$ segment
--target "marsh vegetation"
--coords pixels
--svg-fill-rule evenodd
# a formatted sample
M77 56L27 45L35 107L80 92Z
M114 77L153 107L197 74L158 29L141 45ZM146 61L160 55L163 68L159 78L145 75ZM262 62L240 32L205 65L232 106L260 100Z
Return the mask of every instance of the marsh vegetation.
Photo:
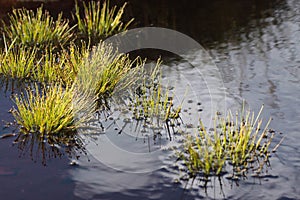
M19 9L13 9L7 24L3 22L3 47L0 54L0 74L7 79L15 80L26 83L25 88L11 98L15 103L15 107L12 112L20 134L15 142L24 142L25 136L32 135L40 141L45 141L52 146L67 142L66 137L73 141L77 141L77 130L86 124L96 111L103 108L102 104L105 103L118 85L119 89L129 86L133 81L132 77L143 66L143 62L138 58L132 60L126 55L118 53L112 46L101 41L112 34L125 30L127 26L122 25L121 17L125 5L116 13L116 7L111 9L108 2L102 3L100 11L100 4L92 1L84 5L85 13L81 15L77 4L75 15L78 23L71 27L68 20L63 18L61 13L53 18L41 5L36 11L23 8Z
M262 174L267 171L270 166L269 158L271 157L272 152L274 153L278 146L271 147L271 142L275 135L275 131L268 128L271 121L271 119L262 127L263 122L260 118L263 108L262 106L256 117L254 112L247 111L243 108L241 111L234 114L230 110L226 116L222 116L216 115L214 121L214 127L208 130L200 120L200 125L194 135L184 135L186 138L183 151L178 151L178 161L182 162L181 168L184 172L183 179L191 179L193 183L195 179L201 179L205 186L211 177L219 177L226 174L228 179L236 181L246 178L249 174L254 177L258 177Z
M102 40L112 35L126 30L133 21L123 22L122 17L126 4L119 8L110 6L108 1L101 3L92 1L83 4L83 10L76 4L75 11L72 15L76 25L71 26L68 20L62 18L60 13L55 19L41 7L35 11L24 9L14 9L9 16L9 24L5 24L3 30L3 47L0 52L0 75L7 78L27 83L26 88L22 91L12 96L15 106L12 112L18 131L18 135L15 141L24 149L27 145L31 146L36 141L43 144L37 148L41 149L45 158L45 145L49 146L55 152L63 146L68 152L70 147L80 148L82 143L77 130L89 128L90 121L96 114L110 108L109 104L112 96L120 98L115 100L122 103L125 108L129 122L133 122L145 132L152 133L152 138L159 138L164 131L168 135L169 141L173 139L175 134L181 134L184 138L182 151L177 152L179 162L181 162L185 178L194 180L200 177L208 181L210 177L231 173L231 179L239 180L250 172L259 176L268 165L271 153L272 139L277 135L268 128L270 121L262 128L263 123L260 119L261 109L256 117L254 113L244 109L239 113L234 114L230 112L222 118L216 114L213 131L209 131L201 121L194 135L183 132L180 126L183 122L181 116L182 102L177 105L173 102L175 94L170 91L168 85L163 85L161 81L160 59L149 74L144 69L145 61L138 57L131 59L129 55L119 53L111 44L106 44Z

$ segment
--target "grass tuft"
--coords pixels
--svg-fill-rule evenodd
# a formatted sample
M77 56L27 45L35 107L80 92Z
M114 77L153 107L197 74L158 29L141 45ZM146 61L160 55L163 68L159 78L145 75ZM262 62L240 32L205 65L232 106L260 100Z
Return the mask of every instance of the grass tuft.
M128 55L118 53L113 49L112 45L103 42L94 47L93 47L90 53L83 60L79 65L75 66L75 70L77 73L76 83L83 91L88 90L92 90L97 97L100 102L104 99L111 97L112 94L118 90L121 90L127 87L135 81L135 76L137 72L141 69L144 63L141 59L137 58L135 60L131 60Z
M100 6L100 2L90 1L87 4L83 1L83 18L82 13L77 3L75 8L76 12L72 19L76 20L79 37L89 39L93 44L101 39L107 38L107 37L112 35L126 30L133 20L133 19L126 23L122 22L122 18L126 3L118 10L116 6L109 8L109 0L106 0Z
M59 48L64 46L72 40L73 36L72 29L73 31L74 27L69 28L69 21L62 18L62 13L59 14L57 20L54 20L47 11L43 12L43 8L41 5L36 12L24 8L20 9L13 9L12 13L9 16L9 25L4 24L4 33L10 41L16 40L16 43L28 47L36 47L39 49L43 50L50 47L57 47Z
M269 163L270 151L270 145L275 133L268 131L268 126L271 120L268 121L263 130L261 130L262 122L259 118L263 108L263 106L256 117L255 117L254 113L242 111L239 115L237 112L235 118L230 111L226 118L222 118L216 117L215 122L214 131L208 132L201 121L200 126L197 134L193 137L189 135L186 136L184 147L184 152L179 152L179 160L182 160L186 166L189 177L194 179L198 176L203 176L207 178L213 175L217 176L227 172L230 167L232 168L232 174L231 178L235 179L241 177L245 177L250 170L258 176Z
M140 71L135 83L131 89L128 94L125 98L125 104L131 114L133 119L137 122L137 126L141 124L143 128L148 127L153 130L154 134L154 139L159 134L161 130L165 129L168 134L170 141L172 137L170 132L176 133L175 127L179 123L181 108L181 104L179 107L175 108L173 101L174 96L166 86L166 88L162 85L160 76L161 72L160 65L162 61L158 60L155 67L151 70L150 74L145 71ZM143 132L151 132L151 130L145 131Z
M77 90L74 86L66 88L59 84L52 85L45 88L40 89L36 83L34 88L30 89L18 96L15 96L15 103L17 108L13 113L17 123L21 128L21 132L25 134L33 133L40 135L41 139L49 135L63 135L64 132L74 132L80 125L86 121L93 110L93 104L90 104L88 93L83 93ZM85 112L85 115L80 115L81 112ZM82 116L79 118L76 116Z
M0 74L10 78L17 79L25 81L36 81L42 83L48 83L61 82L65 84L65 85L70 84L74 81L77 73L75 67L78 68L82 61L81 61L88 53L87 49L83 46L80 51L75 45L70 45L69 49L62 50L61 52L55 54L49 50L46 49L43 55L39 55L37 48L28 48L24 46L17 46L15 39L10 45L5 42L5 48L2 50L0 50Z
M36 65L39 61L36 60L37 53L37 49L36 48L28 49L27 48L23 46L17 47L15 45L16 40L14 40L8 47L6 43L5 42L5 46L4 50L0 49L0 74L4 75L11 78L27 79L31 77L35 70L34 70Z

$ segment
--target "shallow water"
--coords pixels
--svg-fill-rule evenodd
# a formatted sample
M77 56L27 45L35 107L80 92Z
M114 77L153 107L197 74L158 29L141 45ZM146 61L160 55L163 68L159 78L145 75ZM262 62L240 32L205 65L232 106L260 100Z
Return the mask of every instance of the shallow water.
M296 0L274 1L214 1L191 1L181 4L174 1L140 2L131 0L126 15L136 17L136 27L152 25L175 29L189 35L205 47L207 54L211 56L211 64L215 63L219 70L221 77L216 74L208 74L212 77L217 77L224 85L222 89L218 84L211 86L222 90L211 96L204 81L208 73L207 68L197 68L197 62L200 66L202 52L192 52L187 55L196 65L183 59L166 56L163 65L163 81L174 83L175 99L182 100L187 87L190 92L185 97L183 117L186 121L197 121L199 117L209 124L213 113L212 107L219 110L230 109L235 110L240 108L244 98L251 109L258 111L261 105L266 105L263 114L264 119L273 118L270 127L283 133L285 139L274 156L270 159L271 165L267 176L261 179L250 178L239 182L239 187L225 178L223 182L223 195L220 191L218 180L209 183L208 194L194 186L185 192L184 199L218 198L239 199L300 199L299 179L300 161L299 137L300 104L300 46L300 2ZM31 160L29 155L21 155L16 146L12 146L13 138L0 140L0 195L8 199L129 199L180 199L183 194L183 185L174 182L178 175L173 159L167 156L171 154L166 150L171 143L165 133L162 137L161 143L151 143L150 153L147 136L140 134L137 141L134 127L127 125L123 134L118 134L115 128L119 129L124 125L122 117L114 122L102 120L106 128L106 135L96 135L86 138L87 148L89 156L81 156L78 166L69 166L70 160L66 157L47 160L47 166L43 166L38 157L36 163ZM0 120L12 121L11 115L7 112L13 105L8 94L1 90L0 99ZM2 128L0 134L8 133L14 130ZM281 135L273 140L275 145L281 139ZM121 114L116 112L116 119Z

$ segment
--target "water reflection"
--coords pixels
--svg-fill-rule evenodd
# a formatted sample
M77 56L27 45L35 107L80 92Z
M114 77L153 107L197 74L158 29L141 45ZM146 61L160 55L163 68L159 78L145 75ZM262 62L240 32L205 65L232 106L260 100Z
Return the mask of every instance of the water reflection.
M223 189L227 199L298 199L300 194L299 188L300 152L299 144L300 98L299 86L300 80L299 65L300 45L300 6L298 0L267 0L257 1L253 0L245 1L226 0L216 1L182 1L178 2L173 0L147 1L142 2L131 0L128 5L127 16L136 18L136 26L161 26L175 29L193 37L207 48L222 73L222 77L225 84L229 107L239 107L242 97L246 99L251 108L257 111L262 104L266 105L264 117L274 116L272 127L285 133L287 137L275 156L271 158L272 166L272 176L267 176L262 179L253 179L240 182L237 188L225 179ZM76 186L73 191L74 198L79 197L83 199L94 198L109 199L113 198L120 199L177 199L182 193L183 186L174 183L171 173L177 178L176 169L172 170L173 159L167 160L156 172L143 174L130 174L114 170L94 160L89 163L84 160L79 162L80 167L73 169L67 169ZM167 75L164 80L177 81L180 77L184 80L188 80L201 91L201 77L197 76L185 60L168 62L165 68ZM218 185L212 181L208 188L209 197L206 197L202 190L195 188L188 190L186 199L203 198L223 198L223 194L219 194ZM67 17L74 4L69 1L64 1L57 4L46 4L45 8L55 13L65 8ZM3 106L10 108L11 104L4 100L4 95L1 94L1 119L7 119L6 111ZM187 103L186 118L198 119L189 114L196 106L192 107ZM205 99L201 99L203 111L210 108L205 105L206 96L199 95ZM207 118L206 113L202 112L200 117ZM2 6L5 10L0 12L5 12L11 8ZM193 94L186 99L194 99ZM36 199L40 199L41 195L36 195ZM56 188L53 184L52 179L51 188ZM34 5L25 3L29 7ZM13 193L16 189L9 189ZM6 186L10 180L6 180ZM31 171L30 176L35 173ZM184 91L184 86L180 92Z
M151 193L158 198L165 198L164 193L171 193L170 190L176 190L176 195L186 195L186 199L194 199L206 197L211 198L223 198L231 195L235 196L237 192L244 193L250 190L249 188L256 184L260 179L252 178L249 175L249 180L228 180L224 177L231 177L227 174L223 174L222 178L212 177L209 181L197 180L191 186L191 181L184 181L181 183L176 183L180 177L179 168L176 163L176 158L170 150L173 148L178 148L182 144L180 140L180 135L175 135L171 143L167 137L161 137L161 143L155 144L151 144L151 152L149 152L149 141L143 142L142 135L137 138L135 127L135 123L130 116L119 112L111 105L114 114L112 118L108 117L107 121L103 123L106 135L95 134L93 140L85 139L87 152L92 156L92 162L88 162L80 160L79 164L81 167L69 171L76 182L76 187L75 194L80 197L86 196L89 198L105 197L109 194L117 193L125 199L135 198L139 195L143 195ZM171 82L175 84L172 86L175 94L174 99L178 98L180 102L184 94L184 98L182 118L183 122L197 124L200 116L208 127L212 119L210 108L210 99L213 98L215 109L224 110L224 92L210 94L207 90L207 86L202 79L200 71L204 74L209 74L213 79L218 77L218 71L211 71L211 66L209 61L201 66L201 52L196 52L190 55L192 63L198 63L197 66L192 66L186 60L182 59L169 60L162 66L163 72L163 76L162 80L166 83ZM242 100L226 92L226 105L233 110L237 110L242 104ZM198 128L184 124L181 128L188 132L193 133ZM276 180L278 174L262 176L262 179L270 178L268 179ZM146 187L150 185L159 188L164 188L163 195L161 190L154 191ZM212 88L221 88L218 81L212 82ZM187 85L192 87L189 93L185 93ZM119 129L123 130L121 134L117 134ZM203 106L204 110L198 111ZM95 174L99 174L99 176L95 177Z
M272 168L271 175L258 179L251 179L239 182L240 187L230 188L231 184L224 180L224 191L226 198L241 199L265 198L269 199L288 198L296 199L300 192L295 185L299 185L299 150L297 142L299 138L299 109L300 105L299 86L299 56L300 50L298 46L300 37L299 2L294 0L286 1L246 1L224 5L224 1L208 3L201 8L201 1L177 4L164 1L139 4L132 0L129 16L138 16L137 24L169 27L185 32L194 37L207 47L214 60L221 71L232 107L238 106L242 98L246 99L251 108L257 111L262 104L266 105L264 118L275 117L270 126L287 134L286 139L275 156L271 158ZM188 80L201 89L201 77L195 75L189 65L183 59L178 62L168 62L166 69L167 73L166 80L174 80L182 86L180 77L188 75ZM102 183L84 179L82 175L80 180L75 178L82 188L84 184L95 187L95 188L87 191L94 192L96 196L101 196L106 191L95 191L100 188ZM215 191L219 187L212 183L213 187L209 184L208 193L211 198L223 198L222 194L218 196ZM128 182L127 186L120 184L121 196L125 196L133 190ZM159 177L169 177L172 170L165 170L164 165L158 172ZM193 194L199 198L203 197L203 191L192 188L188 194ZM153 175L144 174L145 180ZM185 9L186 3L190 5L189 9ZM205 112L201 116L206 119ZM279 143L276 137L274 143ZM232 12L223 11L231 9ZM185 93L180 90L179 94ZM193 99L193 96L187 98ZM114 184L113 180L110 184Z
M280 196L294 198L299 194L299 190L295 189L294 185L299 183L299 178L296 172L299 168L299 150L297 142L299 139L299 113L298 109L300 105L299 97L299 88L300 84L299 75L299 58L294 55L299 55L300 51L299 44L300 29L299 16L299 1L292 0L282 4L278 4L280 9L271 10L267 10L261 13L262 17L260 19L254 20L247 26L247 31L241 30L236 31L238 42L229 40L225 41L210 50L211 54L218 58L217 63L222 72L226 86L229 88L229 92L245 98L252 107L257 109L259 105L264 103L266 106L266 117L271 116L275 119L271 125L276 129L288 134L280 148L280 152L277 153L278 157L272 158L275 160L272 171L280 175L277 180L261 188L255 188L255 191L265 193L265 196L269 196L276 198ZM280 181L285 181L285 183L280 183ZM276 191L276 187L280 192ZM281 187L285 189L278 189Z
M289 5L294 5L294 2L283 0L263 0L259 1L253 0L243 1L229 0L217 2L208 0L173 1L175 0L159 0L145 1L142 3L138 0L111 0L111 5L116 5L120 6L128 2L125 15L125 21L135 17L134 27L152 26L163 27L177 30L190 36L195 39L206 47L211 47L228 40L238 43L240 38L239 31L248 32L248 28L258 21L263 21L259 26L266 26L270 20L274 19L274 23L281 23L282 17L275 12L280 9L284 10L289 9ZM42 3L45 9L49 10L55 17L59 12L63 12L65 17L72 19L70 11L74 11L75 4L73 0L50 0L42 2L28 1L23 1L11 0L9 1L1 2L0 16L5 17L12 7L18 8L23 7L30 9L36 9ZM261 20L268 17L268 20Z
M4 124L1 128L2 128L0 139L14 138L13 145L17 147L20 152L20 156L29 156L32 160L36 162L41 162L44 166L51 158L60 158L66 155L71 158L78 158L80 154L86 154L83 143L76 133L69 133L53 135L48 135L44 137L37 133L27 133L22 132L22 127L19 127L14 120L11 113L14 112L14 104L13 100L15 95L25 94L23 93L32 87L33 89L36 83L30 82L26 82L23 80L13 79L1 76L0 78L1 96L1 115L0 113L1 119L5 119ZM6 110L2 110L3 109L8 109Z
M63 137L53 136L48 136L47 139L42 138L37 134L28 134L24 135L23 133L19 133L17 137L14 141L14 145L20 150L20 156L25 156L29 155L31 159L35 162L40 162L45 166L50 159L58 158L62 158L64 156L71 158L78 159L82 153L86 156L85 149L82 142L78 136L71 135L67 135ZM71 165L76 164L76 161L69 162Z
M286 1L276 0L266 0L256 1L254 0L242 1L231 0L215 2L217 1L201 0L182 1L166 0L157 0L141 3L137 0L130 0L127 10L127 15L136 18L135 22L138 27L145 26L155 26L173 29L187 34L195 39L206 47L211 47L224 41L229 40L239 43L238 37L240 37L237 31L248 32L248 25L252 23L252 21L258 21L266 16L273 17L277 9L286 9ZM121 5L125 0L115 1L117 4ZM280 17L277 21L281 21Z

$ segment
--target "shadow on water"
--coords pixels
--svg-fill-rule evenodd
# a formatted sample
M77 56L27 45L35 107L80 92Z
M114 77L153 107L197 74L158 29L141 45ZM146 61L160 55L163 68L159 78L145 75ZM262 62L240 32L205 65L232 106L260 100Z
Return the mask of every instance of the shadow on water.
M216 43L221 43L229 38L237 40L239 36L234 34L238 29L246 32L251 21L260 19L267 16L275 16L275 9L281 9L285 8L286 1L275 0L263 0L259 1L255 0L241 1L237 0L221 1L198 0L184 1L161 0L147 1L141 3L137 0L131 0L129 2L126 14L127 14L128 18L132 17L136 18L135 22L137 27L150 26L155 26L168 28L179 31L186 34L200 42L203 46L213 45ZM116 3L120 5L127 0L115 1Z

